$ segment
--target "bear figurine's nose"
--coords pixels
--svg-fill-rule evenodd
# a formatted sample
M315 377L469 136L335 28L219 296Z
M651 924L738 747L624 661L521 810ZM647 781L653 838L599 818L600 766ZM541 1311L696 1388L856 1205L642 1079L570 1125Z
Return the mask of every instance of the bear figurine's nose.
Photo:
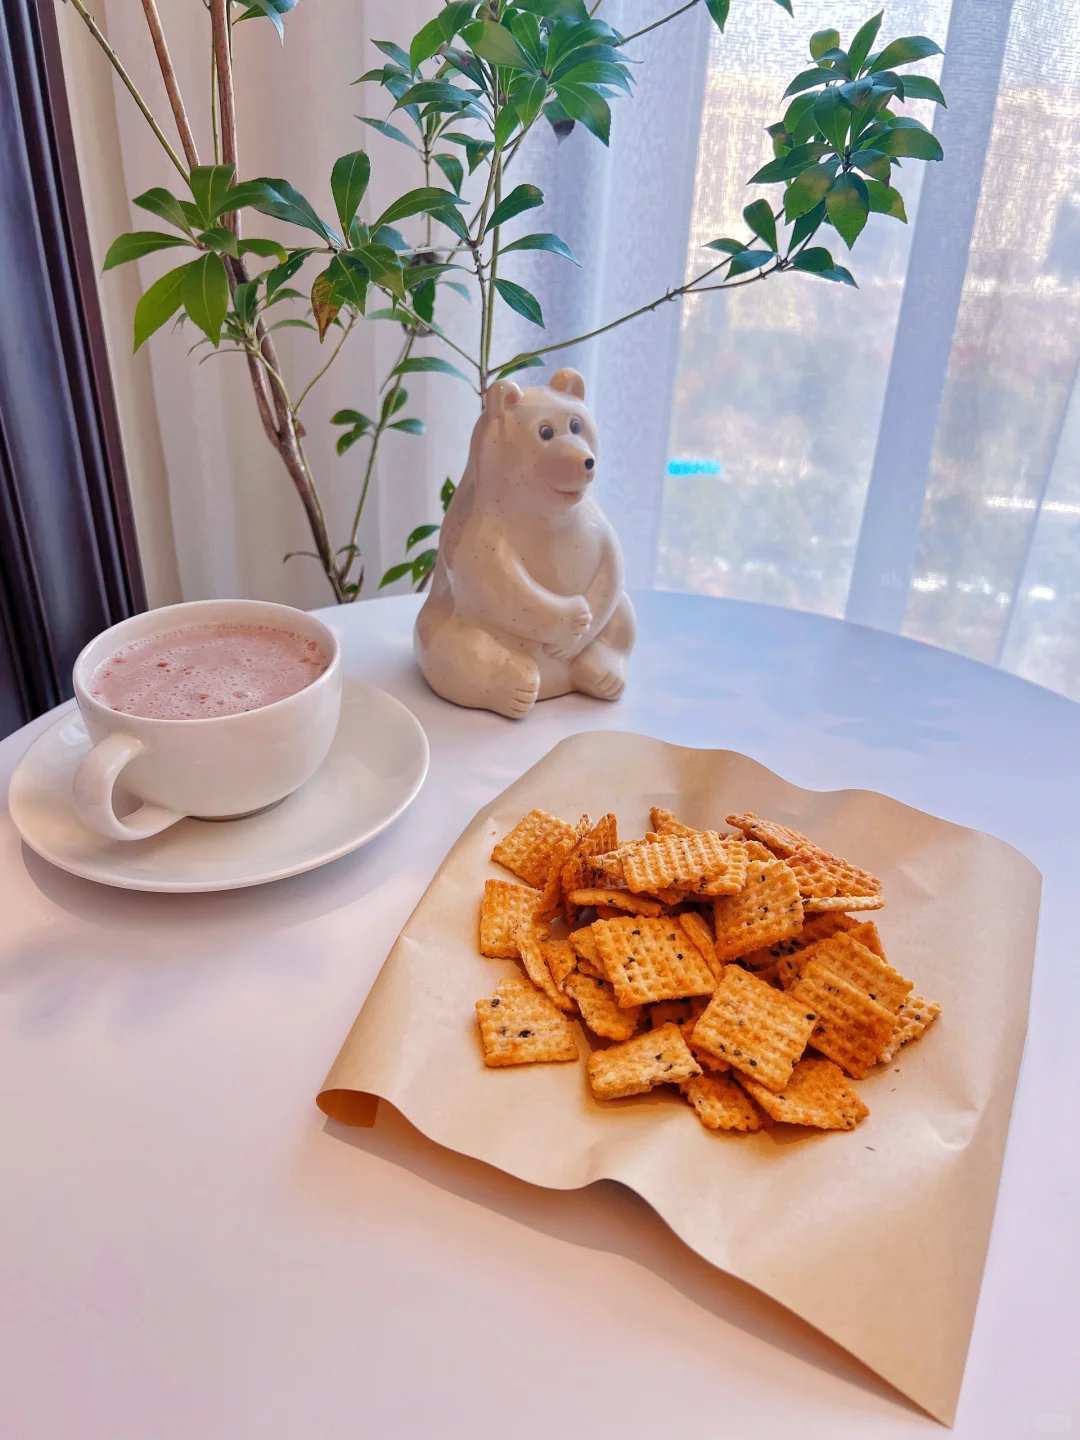
M585 469L588 471L592 471L595 465L595 460L591 456L585 460Z

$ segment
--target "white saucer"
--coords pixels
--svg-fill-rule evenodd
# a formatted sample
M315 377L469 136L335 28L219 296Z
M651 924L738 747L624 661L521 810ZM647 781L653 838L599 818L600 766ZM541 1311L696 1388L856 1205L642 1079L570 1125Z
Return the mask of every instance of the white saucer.
M74 813L71 778L90 745L78 711L72 708L31 745L12 776L8 801L11 818L27 845L46 860L68 872L104 884L134 890L178 893L224 890L262 884L313 869L353 851L385 829L415 799L427 772L430 754L426 735L414 715L396 699L374 687L345 677L340 726L326 761L305 785L270 810L242 819L217 822L186 819L147 841L110 841L85 827Z

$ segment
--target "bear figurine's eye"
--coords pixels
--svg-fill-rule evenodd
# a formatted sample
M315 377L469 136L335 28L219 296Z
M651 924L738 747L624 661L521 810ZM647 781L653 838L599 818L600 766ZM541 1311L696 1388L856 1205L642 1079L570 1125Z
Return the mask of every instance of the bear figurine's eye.
M574 416L570 421L569 426L570 432L575 435L581 434L582 429L582 423L580 419Z
M554 435L554 430L552 425L545 422L539 428L539 435L542 440L547 441L551 440Z

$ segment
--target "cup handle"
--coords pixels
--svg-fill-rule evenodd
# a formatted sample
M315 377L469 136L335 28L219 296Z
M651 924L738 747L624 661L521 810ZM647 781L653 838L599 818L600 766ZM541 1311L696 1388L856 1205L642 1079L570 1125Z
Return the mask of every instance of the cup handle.
M144 749L143 742L121 732L113 732L93 747L80 764L73 781L73 796L76 811L83 823L101 835L118 840L140 840L156 834L185 817L160 805L145 803L125 819L117 818L113 803L114 787L124 767Z

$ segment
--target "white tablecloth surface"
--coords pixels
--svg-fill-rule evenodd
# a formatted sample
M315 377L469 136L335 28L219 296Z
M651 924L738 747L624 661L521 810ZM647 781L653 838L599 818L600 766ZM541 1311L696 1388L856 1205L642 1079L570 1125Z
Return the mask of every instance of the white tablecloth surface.
M678 743L740 749L804 787L867 787L1010 841L1041 867L1045 885L1029 1036L956 1434L978 1440L1080 1432L1077 1053L1080 706L997 671L897 638L801 613L659 593L638 598L642 630L626 699L612 707L575 696L541 705L523 725L445 705L427 691L410 658L415 599L385 600L324 614L343 629L346 672L386 688L415 710L431 739L432 771L414 807L372 845L320 871L250 891L174 897L117 892L60 873L30 853L0 811L0 1435L10 1440L396 1440L400 1437L633 1440L664 1435L861 1440L926 1434L941 1428L781 1307L703 1264L634 1195L608 1184L568 1194L535 1189L433 1146L384 1106L373 1132L327 1123L313 1098L398 931L445 853L474 812L568 732L630 728ZM0 743L0 795L17 760L48 716Z

